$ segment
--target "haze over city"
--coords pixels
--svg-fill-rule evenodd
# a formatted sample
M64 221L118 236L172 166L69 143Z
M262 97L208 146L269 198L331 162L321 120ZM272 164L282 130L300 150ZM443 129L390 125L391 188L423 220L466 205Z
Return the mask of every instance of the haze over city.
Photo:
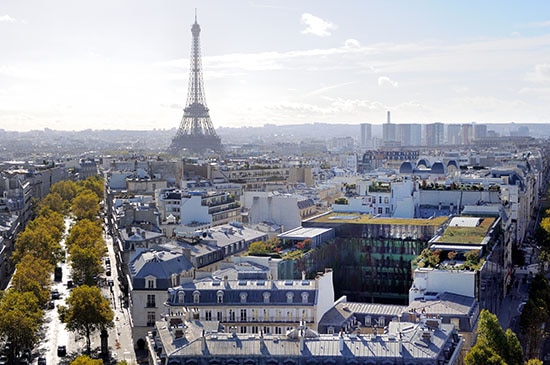
M214 127L261 126L265 124L330 123L384 123L388 109L396 123L467 123L548 122L548 101L550 97L550 60L548 50L550 43L550 2L486 1L443 2L439 1L217 1L78 1L63 0L54 2L6 0L0 6L0 129L23 131L48 128L60 130L109 129L145 130L178 128L187 95L192 26L196 10L200 33L206 99Z

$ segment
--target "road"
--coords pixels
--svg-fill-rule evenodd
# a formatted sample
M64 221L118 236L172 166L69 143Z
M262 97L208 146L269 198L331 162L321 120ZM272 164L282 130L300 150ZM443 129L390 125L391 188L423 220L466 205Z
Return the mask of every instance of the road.
M79 355L85 353L86 345L86 339L74 333L67 331L66 327L59 319L57 305L65 305L71 289L67 288L67 282L70 278L70 263L60 263L63 273L62 281L52 283L52 290L57 290L60 294L60 298L53 301L55 305L53 309L45 309L44 324L41 329L40 336L44 339L39 342L38 349L34 353L34 365L40 356L45 357L47 365L60 364L67 364ZM131 328L131 317L128 309L121 306L120 298L122 297L119 285L118 272L115 267L116 261L111 237L105 233L104 237L108 250L108 257L113 266L111 272L111 276L103 276L101 282L106 283L111 279L113 285L101 285L102 294L110 301L114 314L114 326L108 330L108 342L110 358L117 361L126 360L128 365L137 365L133 344ZM99 355L101 346L100 333L96 332L91 338L91 347L94 355ZM67 354L64 358L57 355L57 349L61 345L67 346ZM67 233L72 221L66 220ZM64 239L61 243L64 248Z

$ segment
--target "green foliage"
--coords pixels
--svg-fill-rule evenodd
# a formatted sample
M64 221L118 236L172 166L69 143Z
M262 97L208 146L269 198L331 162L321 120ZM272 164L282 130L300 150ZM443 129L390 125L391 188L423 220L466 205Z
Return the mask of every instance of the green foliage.
M334 204L339 205L347 205L348 203L348 199L344 198L345 197L341 197L336 199L335 198Z
M82 355L77 357L71 362L70 361L70 365L102 365L104 360L100 359L93 359L90 357L86 355Z
M480 313L477 332L478 336L476 343L465 359L466 364L494 364L519 365L523 365L523 354L520 342L514 332L509 329L505 332L502 328L496 315L484 309Z
M17 265L15 273L12 278L12 286L13 290L21 293L30 292L36 297L40 306L44 305L49 300L50 296L49 290L51 283L51 273L53 269L52 265L49 262L31 255L27 253Z
M263 241L257 241L251 243L248 249L248 254L251 255L264 255L269 253L273 250L272 249L268 243Z
M88 190L93 192L96 196L99 201L103 200L104 196L104 180L100 175L96 175L88 177L84 180L79 181L77 184L79 194L83 190Z
M77 194L77 186L75 182L69 180L65 180L57 183L52 186L50 190L50 194L57 193L63 200L67 204L67 208L71 204L72 200Z
M22 293L14 290L7 290L0 301L0 336L10 341L13 345L13 354L17 353L25 348L32 348L38 343L38 331L43 321L43 312L40 308L37 298L30 292L26 292Z
M87 343L87 350L90 354L90 337L93 332L113 326L113 322L114 314L111 308L108 300L103 297L99 288L91 286L83 285L73 289L70 295L67 299L67 307L61 306L58 308L61 321L66 324L68 330L79 334L86 337Z
M15 244L15 250L12 256L13 261L17 263L27 254L29 254L37 258L48 261L52 265L54 265L61 260L63 253L60 243L58 239L59 235L59 231L52 226L49 226L45 224L29 224L22 233L18 235Z
M94 220L99 213L100 206L99 205L99 200L96 194L92 191L88 189L84 189L72 200L71 209L77 220L83 219L87 219Z
M422 250L419 256L415 258L412 262L412 264L421 267L426 267L435 268L439 265L440 261L441 250L435 250L433 251L428 248Z

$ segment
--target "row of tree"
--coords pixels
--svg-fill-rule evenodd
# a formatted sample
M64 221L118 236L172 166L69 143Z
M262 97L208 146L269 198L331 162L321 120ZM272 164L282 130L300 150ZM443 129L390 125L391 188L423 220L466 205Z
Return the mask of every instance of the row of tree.
M11 357L13 358L24 349L32 349L38 342L38 332L44 321L44 308L50 299L51 279L53 271L57 264L65 259L65 253L61 244L65 230L65 217L70 216L76 221L67 239L68 243L69 259L75 269L72 276L84 284L101 272L101 257L107 252L102 236L102 229L98 218L100 202L103 198L103 180L97 176L79 182L65 181L53 185L49 194L35 206L34 218L17 237L14 251L11 258L16 266L9 288L0 293L0 336L11 344ZM86 335L89 349L89 336L94 330L112 325L113 314L108 302L97 287L83 285L73 290L67 301L67 307L58 308L61 318L70 330Z

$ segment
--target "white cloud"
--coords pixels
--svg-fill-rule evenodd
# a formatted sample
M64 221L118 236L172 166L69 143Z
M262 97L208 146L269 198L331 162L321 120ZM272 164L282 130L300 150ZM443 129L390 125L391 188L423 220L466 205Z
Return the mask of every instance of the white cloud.
M550 27L550 21L542 21L538 22L532 22L527 24L527 27L536 28L546 27Z
M528 74L527 76L527 80L530 81L538 83L545 83L550 81L550 64L538 64L534 66L534 71Z
M310 34L322 37L331 35L331 31L337 28L335 24L331 23L313 15L308 13L304 13L301 18L301 22L306 25L306 28L301 32L305 34Z
M7 15L0 15L0 23L3 22L11 23L15 23L16 21L16 19L12 17L11 16L6 14Z
M360 42L355 39L347 39L344 44L344 47L347 48L357 48L357 49L361 47Z
M396 81L391 80L389 77L385 76L382 76L378 77L378 84L380 87L387 88L397 88L398 86L398 82Z

